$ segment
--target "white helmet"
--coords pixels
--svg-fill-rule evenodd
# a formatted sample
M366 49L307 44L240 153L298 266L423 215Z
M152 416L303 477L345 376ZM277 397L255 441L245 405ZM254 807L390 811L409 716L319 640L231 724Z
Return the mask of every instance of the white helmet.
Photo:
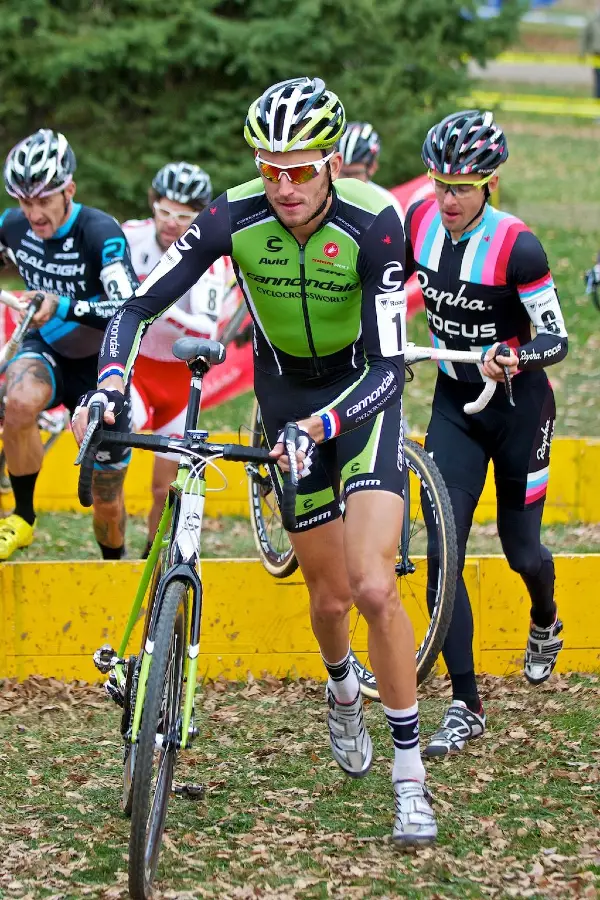
M158 196L201 210L209 204L212 198L212 184L209 176L203 169L196 165L181 161L167 164L158 171L153 180L152 187Z
M344 109L336 94L327 89L323 79L303 77L284 81L271 86L250 105L243 133L247 143L256 150L265 149L273 152L312 149L324 150L334 146L344 130L345 124Z
M346 130L339 142L338 148L342 156L344 166L356 163L364 163L368 166L376 160L380 151L380 144L379 137L370 123L366 122L352 122L347 125Z
M47 196L61 191L72 181L76 166L76 157L65 136L61 133L46 129L40 129L16 145L8 154L4 168L4 182L7 193L12 197L24 199Z

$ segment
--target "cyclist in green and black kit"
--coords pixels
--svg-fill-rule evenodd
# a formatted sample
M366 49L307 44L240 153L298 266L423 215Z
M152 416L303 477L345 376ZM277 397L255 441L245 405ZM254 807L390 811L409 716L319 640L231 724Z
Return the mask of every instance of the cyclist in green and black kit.
M244 134L254 151L259 178L228 191L214 201L170 248L133 297L110 321L100 357L99 391L113 407L104 419L114 421L145 327L193 284L219 256L231 256L255 326L255 388L273 457L287 467L279 434L287 420L297 420L301 433L298 461L302 479L297 504L298 525L291 539L309 590L312 625L328 672L329 734L334 759L352 778L366 775L372 763L372 745L364 721L358 681L349 659L349 607L354 603L369 624L369 651L395 747L393 774L396 808L393 837L401 845L433 842L437 832L420 755L413 628L396 595L394 565L402 520L404 484L401 403L404 374L404 236L401 222L388 200L367 184L350 178L335 184L342 158L334 148L345 128L343 105L320 79L299 78L273 85L249 107ZM92 392L84 397L74 431L81 437ZM345 487L346 517L342 521L339 500L340 475Z

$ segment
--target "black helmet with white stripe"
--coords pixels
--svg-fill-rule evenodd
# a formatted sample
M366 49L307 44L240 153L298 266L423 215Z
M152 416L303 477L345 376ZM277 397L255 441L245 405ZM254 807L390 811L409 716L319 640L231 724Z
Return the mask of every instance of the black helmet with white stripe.
M158 171L152 182L152 187L158 196L189 206L200 211L209 204L212 198L212 185L209 175L199 166L182 161L167 164Z
M370 123L366 122L350 122L339 142L338 148L343 157L343 165L349 165L359 163L364 163L368 166L377 160L380 150L379 136Z
M76 166L76 157L64 135L49 129L41 129L21 141L9 153L4 164L4 177L5 189L10 196L20 199L29 199L48 196L61 191L72 181Z
M501 128L495 123L492 112L482 112L478 110L466 110L451 114L429 130L422 148L422 160L427 167L441 174L457 174L466 175L471 173L490 174L509 157L506 138Z
M345 114L344 109L336 94L326 88L324 81L319 78L302 77L287 80L271 86L250 105L245 123L244 134L247 143L257 150L265 149L274 152L315 149L324 150L334 146L343 132L345 124Z

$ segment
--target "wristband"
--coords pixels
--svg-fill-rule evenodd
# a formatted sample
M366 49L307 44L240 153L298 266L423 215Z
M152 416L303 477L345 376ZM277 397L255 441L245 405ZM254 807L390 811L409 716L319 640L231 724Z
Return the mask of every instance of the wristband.
M114 375L124 378L124 368L118 365L109 365L104 367L98 375L97 384L99 384L108 378Z
M324 439L325 441L329 440L332 436L332 427L331 420L328 414L320 415L321 420L323 424L324 432Z

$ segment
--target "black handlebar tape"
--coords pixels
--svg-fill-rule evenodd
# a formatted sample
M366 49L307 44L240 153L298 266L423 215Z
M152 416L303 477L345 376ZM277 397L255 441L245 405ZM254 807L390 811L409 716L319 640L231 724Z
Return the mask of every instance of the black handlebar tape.
M102 446L124 446L136 449L147 449L157 452L166 452L177 451L173 444L182 439L170 438L160 435L147 435L128 432L120 432L104 431L102 437Z
M283 526L288 532L296 527L296 515L295 511L298 482L298 473L295 453L299 430L296 422L285 425L283 440L290 463L290 473L284 473L283 478L281 513Z
M265 448L258 448L233 444L225 444L223 447L223 459L226 460L244 462L262 462L274 464L276 461L269 457L270 451Z
M96 430L92 435L86 448L80 467L78 483L78 495L80 503L84 508L89 508L93 504L92 491L92 483L96 452L101 441L102 437L102 429L98 427L102 422L104 410L103 404L96 402L89 407L89 424L96 425Z
M38 311L41 305L44 300L44 294L39 292L38 291L30 302L30 306L34 308L36 313Z

